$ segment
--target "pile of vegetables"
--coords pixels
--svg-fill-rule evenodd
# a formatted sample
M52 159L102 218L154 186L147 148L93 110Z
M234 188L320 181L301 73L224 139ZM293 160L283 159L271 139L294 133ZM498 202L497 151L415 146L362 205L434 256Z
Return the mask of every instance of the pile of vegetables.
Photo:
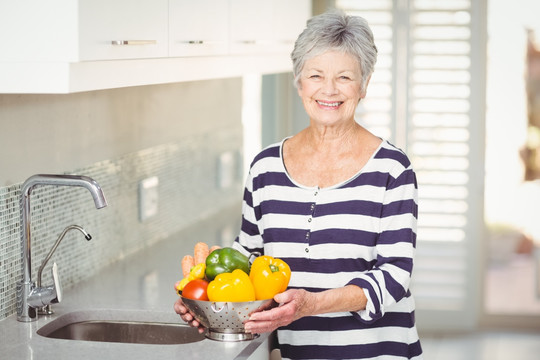
M189 255L183 256L182 263L183 279L175 283L175 291L183 297L198 300L218 302L240 302L269 299L278 293L285 291L290 280L291 272L287 263L279 259L268 256L258 256L250 265L249 258L234 248L229 247L221 248L217 246L210 248L203 242L198 242L194 248L194 256Z

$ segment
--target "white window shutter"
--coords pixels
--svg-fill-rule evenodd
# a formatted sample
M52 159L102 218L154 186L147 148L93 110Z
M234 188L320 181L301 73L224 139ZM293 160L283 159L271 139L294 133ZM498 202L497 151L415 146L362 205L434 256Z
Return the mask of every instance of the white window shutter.
M407 152L417 173L419 188L419 213L416 260L411 288L416 300L419 329L465 329L474 327L479 316L481 259L479 248L482 242L483 220L484 130L486 28L485 19L485 0L381 0L371 1L337 0L335 5L350 14L362 15L371 25L379 51L379 58L366 97L357 109L357 121L379 136L386 138Z

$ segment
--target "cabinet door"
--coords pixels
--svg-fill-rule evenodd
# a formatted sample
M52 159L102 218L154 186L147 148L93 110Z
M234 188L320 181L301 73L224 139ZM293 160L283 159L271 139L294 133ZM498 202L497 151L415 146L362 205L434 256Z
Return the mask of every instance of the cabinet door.
M229 13L229 4L228 0L169 0L169 56L198 56L223 55L228 53L228 35Z
M49 0L45 1L25 0L0 1L0 61L15 62L44 62L77 61L78 57L77 48L77 2L72 0Z
M79 48L80 60L100 60L167 57L168 53L168 0L79 0Z
M306 22L311 15L311 0L305 0L265 0L231 0L231 22L230 26L231 36L231 53L243 54L250 53L290 53L299 34L305 27Z
M270 51L273 44L272 35L272 29L274 6L273 1L263 0L230 0L230 51L234 54L248 54L265 53Z
M277 52L285 52L289 53L293 50L296 39L304 29L307 21L311 16L312 12L311 5L311 0L296 0L292 1L288 0L271 0L274 5L273 22L273 40L276 44L271 48Z

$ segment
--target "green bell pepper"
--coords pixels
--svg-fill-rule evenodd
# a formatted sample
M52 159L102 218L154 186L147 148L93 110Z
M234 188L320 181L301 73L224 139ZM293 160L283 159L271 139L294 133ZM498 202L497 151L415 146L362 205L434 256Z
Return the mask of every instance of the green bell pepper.
M237 250L229 247L222 248L213 251L206 257L206 268L205 273L207 280L212 281L218 275L222 273L230 273L236 269L240 269L249 275L250 265L248 257Z

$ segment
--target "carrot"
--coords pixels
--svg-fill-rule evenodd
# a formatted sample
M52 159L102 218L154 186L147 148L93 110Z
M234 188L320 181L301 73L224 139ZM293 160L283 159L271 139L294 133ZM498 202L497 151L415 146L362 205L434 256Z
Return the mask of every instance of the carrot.
M209 248L207 244L203 242L198 242L194 247L194 253L195 265L206 262L206 259L209 253Z
M215 245L211 247L209 251L209 253L212 253L213 251L221 248L219 245Z
M190 255L185 255L182 260L181 265L182 263L182 272L184 277L186 277L188 276L190 272L192 267L196 265L195 264L194 257Z

